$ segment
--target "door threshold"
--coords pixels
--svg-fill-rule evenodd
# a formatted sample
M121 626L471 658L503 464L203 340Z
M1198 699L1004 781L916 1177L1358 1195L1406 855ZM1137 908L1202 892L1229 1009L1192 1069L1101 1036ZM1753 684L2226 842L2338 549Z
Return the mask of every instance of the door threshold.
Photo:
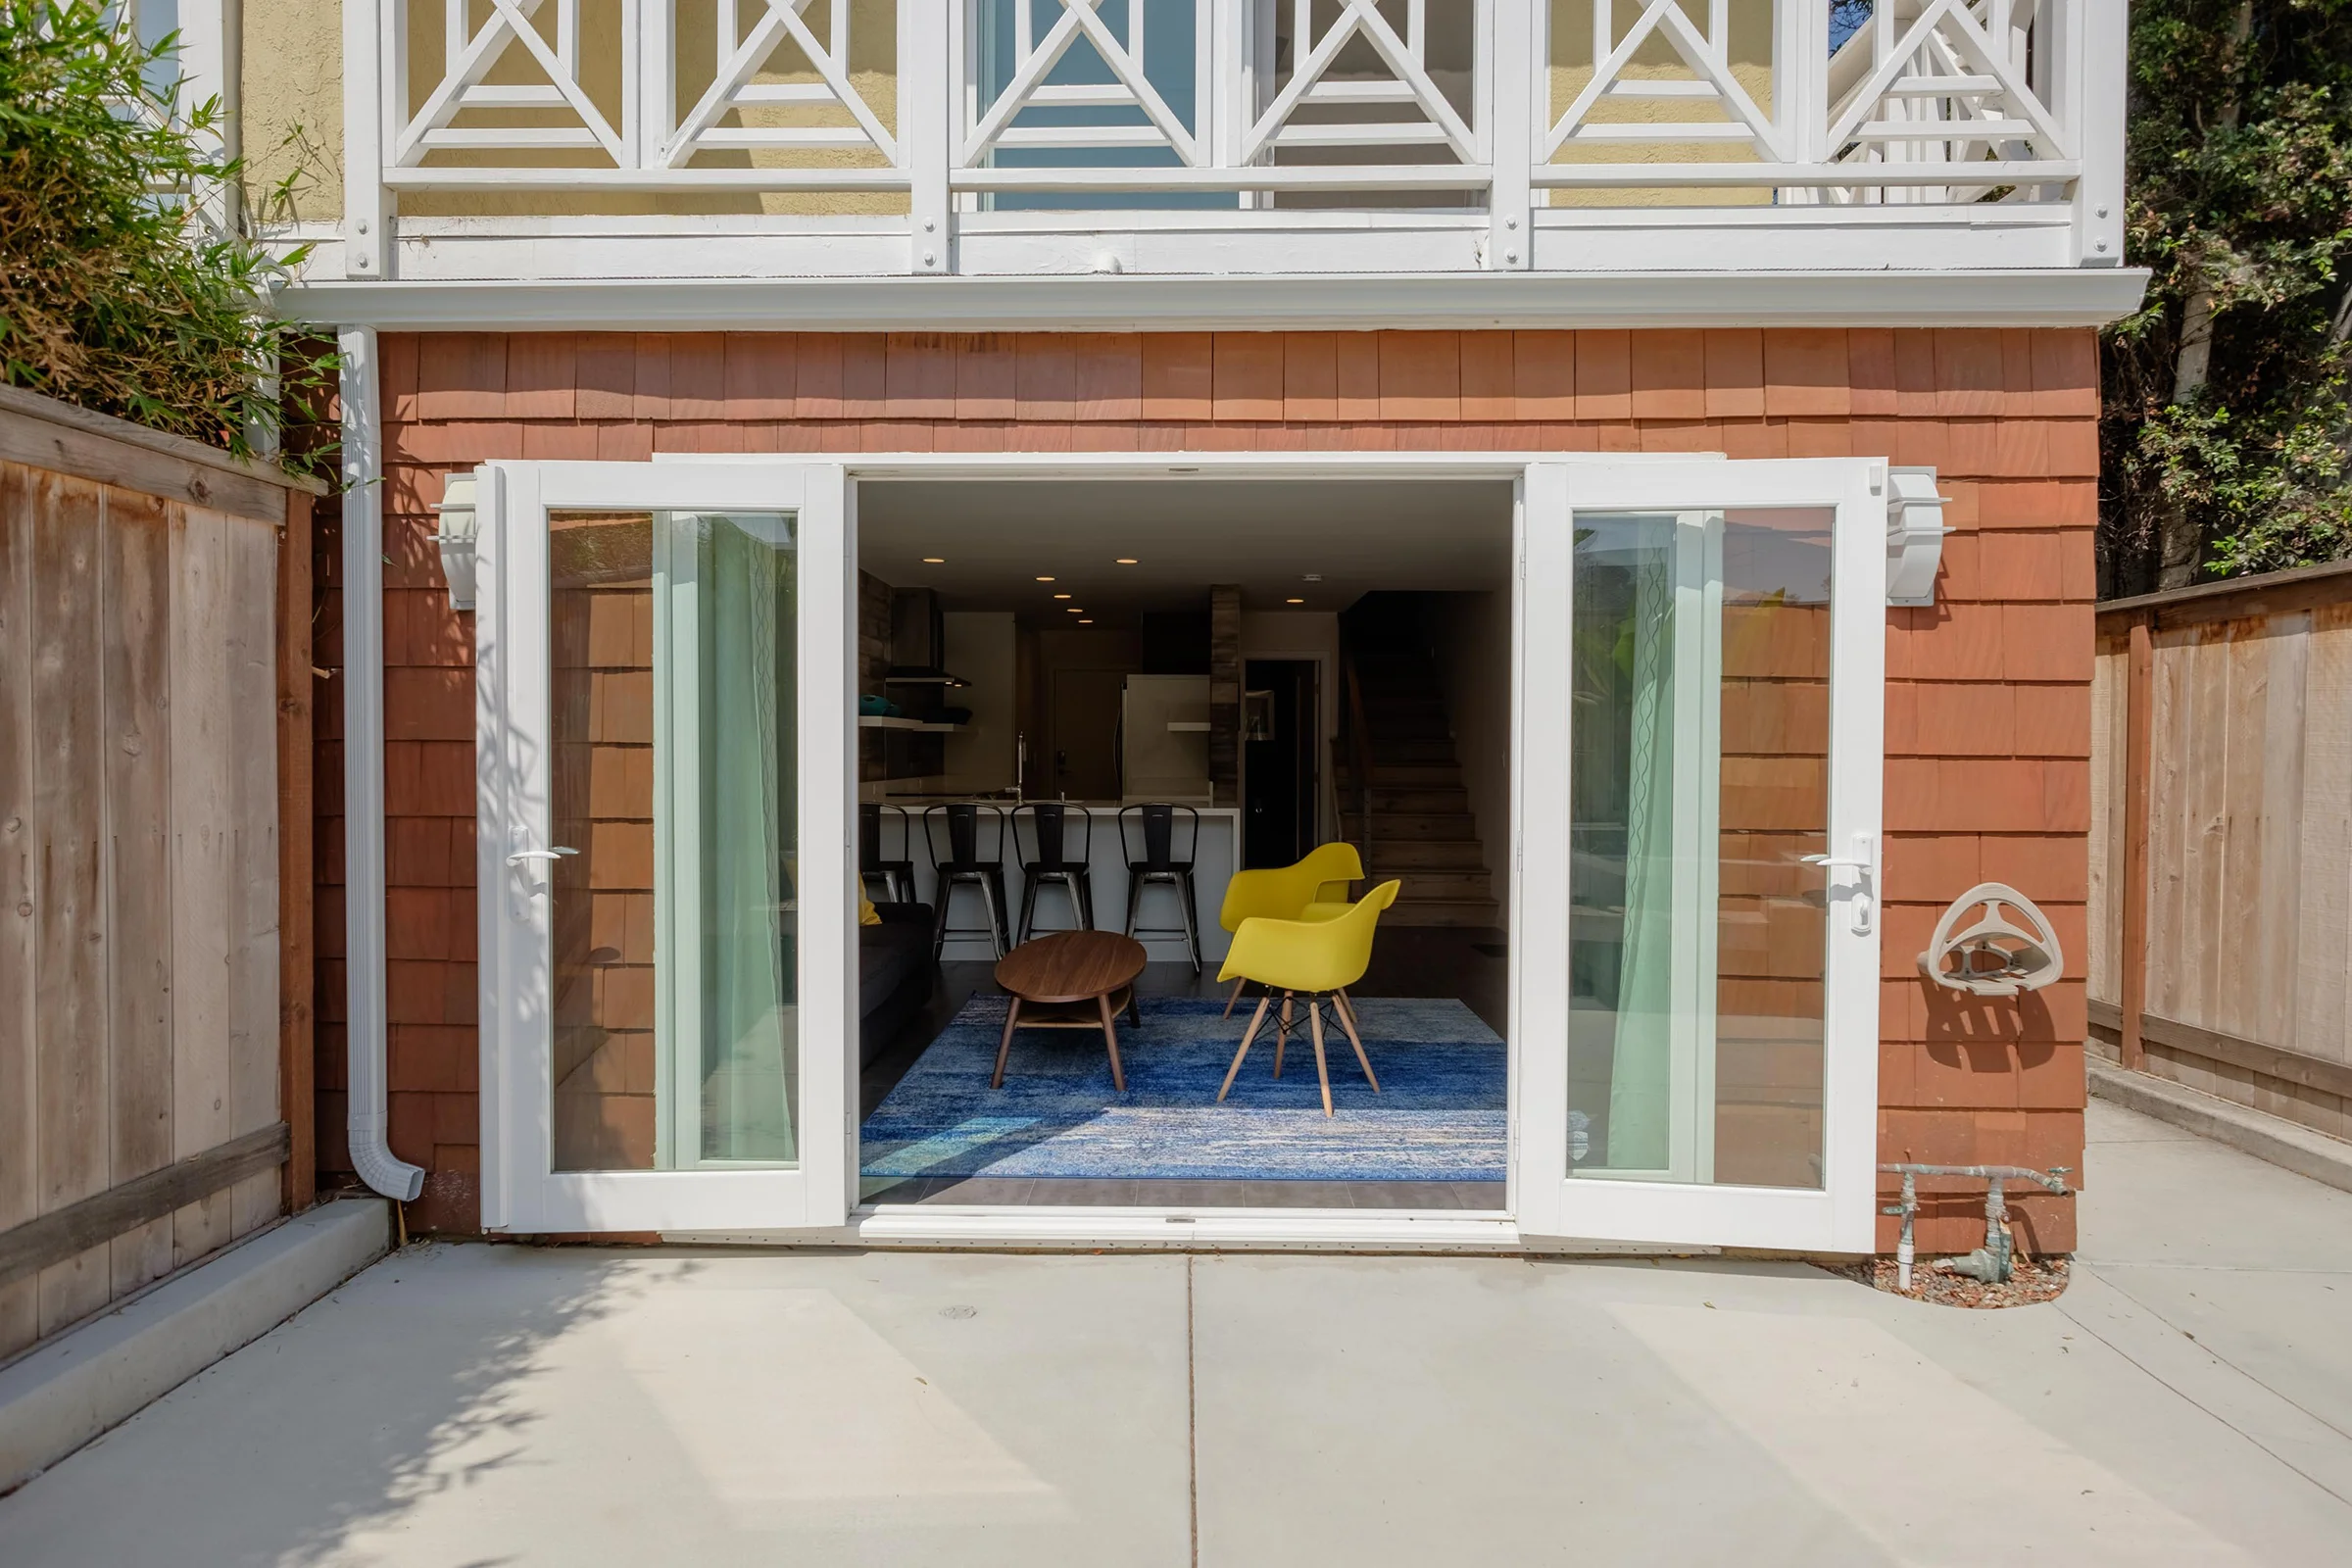
M1348 1211L1326 1208L1266 1209L1018 1205L862 1205L840 1230L663 1232L661 1239L671 1245L850 1248L1015 1251L1299 1251L1493 1255L1543 1255L1656 1257L1714 1254L1715 1247L1523 1236L1510 1214L1432 1210Z
M1506 1213L1477 1215L1455 1210L1349 1210L1326 1208L1189 1208L1164 1206L926 1204L864 1205L852 1213L849 1230L862 1245L1004 1248L1186 1250L1214 1249L1459 1250L1508 1253L1525 1250L1516 1222Z

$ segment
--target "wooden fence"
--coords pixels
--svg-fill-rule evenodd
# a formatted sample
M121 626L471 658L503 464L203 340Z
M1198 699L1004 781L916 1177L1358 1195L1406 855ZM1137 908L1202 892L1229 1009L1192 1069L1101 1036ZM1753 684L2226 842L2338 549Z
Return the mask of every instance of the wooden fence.
M311 485L191 443L0 386L0 1357L312 1200L311 1021Z
M2094 686L2089 989L2092 1031L2127 1064L2352 1139L2352 562L2115 602L2100 608Z

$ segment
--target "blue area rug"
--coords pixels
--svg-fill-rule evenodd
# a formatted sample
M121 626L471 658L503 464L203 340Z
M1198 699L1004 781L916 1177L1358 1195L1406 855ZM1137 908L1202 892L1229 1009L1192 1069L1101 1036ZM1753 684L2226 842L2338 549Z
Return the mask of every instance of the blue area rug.
M1326 1014L1326 1046L1337 1116L1324 1117L1304 1017L1285 1053L1282 1079L1272 1078L1272 1028L1262 1029L1225 1102L1214 1100L1254 1002L1223 1019L1221 999L1145 998L1140 1030L1118 1020L1127 1092L1114 1091L1100 1034L1073 1029L1016 1033L1003 1090L988 1087L1006 999L976 995L886 1098L861 1129L862 1175L876 1178L945 1176L1225 1180L1503 1181L1506 1174L1506 1054L1503 1042L1456 999L1360 999L1361 1034L1383 1090L1374 1095L1344 1034Z

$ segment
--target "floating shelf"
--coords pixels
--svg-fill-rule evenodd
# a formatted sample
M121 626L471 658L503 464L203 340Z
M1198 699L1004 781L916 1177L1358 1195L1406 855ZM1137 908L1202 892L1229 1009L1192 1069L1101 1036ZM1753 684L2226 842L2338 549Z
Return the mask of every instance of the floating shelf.
M956 688L969 687L970 682L944 672L907 672L887 674L884 678L885 684L915 685L934 685Z
M968 726L961 724L929 721L904 716L859 714L858 720L859 728L941 733L960 732Z

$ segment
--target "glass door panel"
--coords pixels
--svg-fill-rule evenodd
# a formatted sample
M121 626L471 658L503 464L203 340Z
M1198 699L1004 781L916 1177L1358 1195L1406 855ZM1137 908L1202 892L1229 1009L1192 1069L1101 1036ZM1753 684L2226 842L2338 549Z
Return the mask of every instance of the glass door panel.
M846 855L815 822L846 814L848 766L846 548L841 470L826 466L744 465L707 469L557 464L492 466L482 593L485 922L500 933L485 990L485 1080L498 1106L485 1150L485 1209L510 1229L767 1229L842 1223L846 1216L850 873ZM837 915L802 924L803 907Z
M1785 509L1578 515L1571 607L1569 1157L1573 1177L1819 1187L1824 912L1819 873L1803 859L1826 850L1832 510Z
M1560 877L1522 876L1522 950L1565 960L1526 965L1519 983L1531 1028L1523 1074L1522 1227L1552 1235L1823 1247L1858 1195L1866 1222L1868 1145L1876 1093L1831 1092L1876 1074L1876 969L1870 866L1828 863L1833 843L1876 842L1884 585L1870 526L1872 464L1583 466L1532 476L1523 523L1522 847L1530 873L1553 865ZM1832 1108L1849 1119L1833 1152Z
M678 1170L711 1162L796 1163L799 1037L793 874L797 834L794 514L551 512L548 516L554 835L570 853L552 862L555 1170Z

